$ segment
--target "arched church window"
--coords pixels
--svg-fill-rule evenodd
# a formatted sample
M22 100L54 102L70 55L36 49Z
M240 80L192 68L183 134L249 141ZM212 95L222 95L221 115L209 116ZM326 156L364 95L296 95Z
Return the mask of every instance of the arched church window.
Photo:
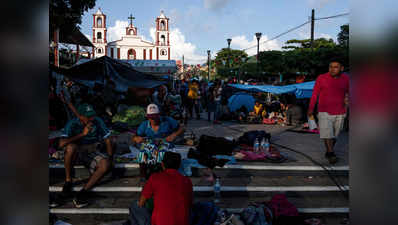
M97 51L97 53L102 53L102 49L100 48L98 48Z
M161 35L161 45L165 45L165 36L163 35Z
M165 22L163 21L161 21L160 26L160 30L165 30Z
M167 55L167 51L165 50L161 50L161 55L165 55L163 56Z
M129 49L128 52L128 59L136 59L136 51L133 49Z
M102 19L101 18L97 18L97 27L102 27Z
M97 39L102 39L102 34L103 33L99 32L97 34Z

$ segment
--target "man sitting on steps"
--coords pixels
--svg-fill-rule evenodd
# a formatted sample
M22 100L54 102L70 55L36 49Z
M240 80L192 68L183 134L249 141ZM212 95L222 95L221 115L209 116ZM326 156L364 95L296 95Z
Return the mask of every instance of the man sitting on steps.
M70 120L65 127L65 138L60 140L59 147L64 149L65 153L64 162L66 178L62 191L64 195L69 195L72 191L72 179L71 174L72 168L76 161L80 162L88 168L91 175L87 183L83 186L82 190L75 195L73 202L78 209L87 205L88 205L85 194L90 189L100 180L110 167L113 154L111 142L109 138L110 132L101 118L97 117L95 112L92 106L88 104L83 104L78 107L79 114L89 119L87 121L83 121L77 118ZM100 146L104 146L105 143L106 153L103 153L98 150Z
M163 170L162 172L153 174L145 185L141 193L141 196L138 202L133 202L130 208L130 219L124 224L137 224L136 221L140 221L140 224L173 225L185 225L189 224L190 216L193 200L193 188L191 180L178 172L181 162L181 158L180 154L172 152L166 152L161 164ZM152 214L146 206L147 201L152 198L154 207Z

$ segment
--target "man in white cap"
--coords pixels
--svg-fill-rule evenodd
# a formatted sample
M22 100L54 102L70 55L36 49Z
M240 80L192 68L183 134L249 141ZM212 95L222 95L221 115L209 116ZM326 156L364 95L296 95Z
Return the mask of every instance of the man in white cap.
M179 125L177 121L170 117L160 115L160 110L156 104L148 104L146 116L149 119L141 123L137 131L137 136L132 137L132 141L138 144L143 142L144 138L159 139L164 139L168 142L172 143L176 141L177 137L184 133L185 128L181 125ZM151 174L146 171L149 167L144 163L140 163L140 175L141 177L140 182L141 184L145 182L145 178L148 179Z
M183 134L184 130L184 127L179 125L177 121L170 117L166 116L161 116L159 108L156 104L148 104L146 116L149 119L141 123L137 131L137 136L134 137L133 140L136 143L141 143L144 139L144 137L149 138L164 138L168 142L174 142L179 135Z

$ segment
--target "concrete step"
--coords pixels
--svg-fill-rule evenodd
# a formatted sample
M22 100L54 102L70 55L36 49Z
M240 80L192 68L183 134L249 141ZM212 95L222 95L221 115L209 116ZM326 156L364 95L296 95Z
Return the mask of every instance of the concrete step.
M222 190L262 191L278 189L292 189L296 188L298 191L301 187L308 190L319 188L320 191L324 187L329 187L329 189L334 189L334 182L327 176L280 176L275 175L267 177L255 176L229 177L220 176ZM107 190L115 192L119 191L131 191L140 190L139 187L140 180L139 176L133 176L129 177L123 177L115 179L111 178L103 179L92 191L105 191ZM201 191L205 191L210 187L212 192L213 183L202 178L191 177L191 179L193 186L197 187L196 190ZM59 191L62 187L64 183L64 178L50 178L50 191ZM347 186L349 182L348 177L344 176L334 176L335 179L340 185ZM79 179L75 179L74 183L76 190L85 183L87 179L83 177Z
M280 164L276 164L260 162L238 162L237 164L231 165L226 165L221 168L217 166L214 170L217 176L241 177L242 176L270 176L274 175L297 176L301 175L308 176L326 175L327 173L322 167L318 166ZM136 163L116 163L112 173L115 176L134 176L139 175L139 165ZM59 163L51 163L49 166L49 177L65 177L65 172L64 165ZM325 166L329 173L335 175L339 176L343 175L348 176L349 172L349 166ZM74 167L74 176L79 177L84 176L89 177L89 172L83 165L78 165ZM192 176L200 176L201 170L203 169L192 168Z
M74 225L120 225L128 218L128 214L83 214L75 213L80 211L75 211L74 214L56 214L57 219L67 222ZM306 219L312 218L316 218L320 219L323 225L341 225L343 221L345 221L348 217L348 213L302 213L303 218Z
M294 204L298 208L311 208L315 209L334 208L348 208L349 202L341 193L335 192L313 192L309 193L295 192L284 192L290 202ZM93 193L89 193L87 197L88 197L90 204L87 208L100 208L112 210L112 209L127 208L131 205L131 203L139 200L140 192L128 193L119 192L115 193L105 192L95 192ZM220 202L216 204L222 208L244 208L253 202L265 202L271 200L274 193L269 192L260 196L245 194L241 193L240 195L222 192ZM206 194L195 192L194 195L194 202L199 202L214 201L213 193L206 193ZM75 209L75 208L72 202L72 197L66 197L62 198L60 197L63 204L58 207L58 209ZM102 211L92 213L107 213ZM59 214L62 211L58 211ZM334 210L329 212L335 212Z

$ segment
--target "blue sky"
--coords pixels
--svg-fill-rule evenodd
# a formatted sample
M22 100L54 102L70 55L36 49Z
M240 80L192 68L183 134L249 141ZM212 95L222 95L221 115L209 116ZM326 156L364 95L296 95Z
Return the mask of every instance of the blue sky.
M232 38L231 49L242 49L256 45L257 42L254 37L254 32L262 32L263 36L260 41L264 41L303 23L308 21L311 14L311 9L315 8L315 18L337 15L350 12L348 0L147 0L143 1L121 0L97 0L95 7L84 14L81 26L82 32L92 38L92 15L100 7L107 16L108 41L116 40L123 34L128 23L127 17L131 14L135 17L134 24L138 29L138 34L147 40L152 41L156 18L163 9L165 15L170 18L170 39L172 47L172 59L180 60L184 53L186 63L204 63L207 59L206 51L210 48L213 58L217 51L227 46L226 38ZM350 16L346 16L333 19L315 21L315 38L324 37L336 39L341 25L349 23ZM280 49L286 40L310 38L310 23L303 27L272 41L260 45L260 50L267 50ZM256 54L256 48L252 48L246 52L250 55Z

